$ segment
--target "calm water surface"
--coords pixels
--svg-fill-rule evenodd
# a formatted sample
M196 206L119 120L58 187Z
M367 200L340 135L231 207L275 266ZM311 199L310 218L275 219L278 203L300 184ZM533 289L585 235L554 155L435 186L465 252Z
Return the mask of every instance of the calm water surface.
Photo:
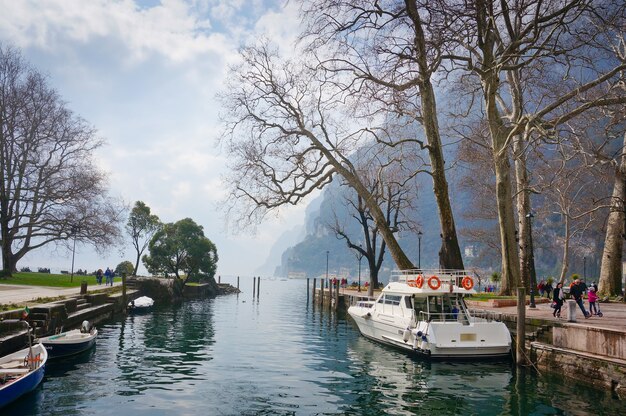
M252 299L252 282L241 279L241 287L246 293L158 308L148 315L133 315L100 325L96 348L78 357L49 363L44 381L37 390L1 411L1 415L277 415L416 415L624 415L625 404L610 394L555 377L539 376L514 370L510 363L470 364L426 363L362 338L348 316L323 312L306 303L306 280L262 280L260 299Z

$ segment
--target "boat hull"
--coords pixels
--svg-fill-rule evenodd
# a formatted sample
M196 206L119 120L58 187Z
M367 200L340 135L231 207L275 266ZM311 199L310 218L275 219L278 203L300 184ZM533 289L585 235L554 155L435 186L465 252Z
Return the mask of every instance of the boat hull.
M511 353L510 338L507 339L508 331L503 323L489 323L490 327L501 326L502 339L495 345L478 345L469 342L467 346L460 345L448 346L441 342L423 343L416 334L419 328L423 328L425 334L427 325L430 325L430 331L433 335L438 328L440 332L462 332L481 331L481 323L467 326L456 325L452 324L437 326L431 323L419 322L405 342L404 336L407 325L390 324L375 318L365 310L361 309L354 310L350 308L348 312L356 323L361 334L365 337L376 342L404 351L410 355L432 360L440 360L469 361L473 360L508 359Z
M35 389L41 382L44 376L46 363L48 356L44 347L39 344L32 347L34 354L41 353L42 357L42 361L38 368L34 370L14 381L9 383L0 385L0 408L1 408L9 404ZM26 348L6 357L14 357L17 359L25 357L29 350L30 349Z
M50 359L65 357L81 353L91 348L95 345L96 339L98 333L95 329L88 334L82 334L79 330L75 330L65 333L49 337L43 338L40 340L47 351Z

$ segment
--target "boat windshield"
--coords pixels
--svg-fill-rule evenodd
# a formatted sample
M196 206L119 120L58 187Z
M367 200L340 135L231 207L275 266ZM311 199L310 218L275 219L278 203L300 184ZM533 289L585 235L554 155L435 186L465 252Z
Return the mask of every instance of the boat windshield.
M444 294L444 295L421 297L416 297L414 301L415 310L419 320L424 321L449 321L468 322L467 310L461 296L457 294Z

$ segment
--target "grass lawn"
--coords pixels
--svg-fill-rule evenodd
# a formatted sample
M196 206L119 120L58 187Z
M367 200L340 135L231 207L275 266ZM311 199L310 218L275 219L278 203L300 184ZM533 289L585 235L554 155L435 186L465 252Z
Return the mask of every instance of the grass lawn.
M24 285L37 286L60 287L64 287L68 288L73 287L80 287L82 281L87 281L90 286L97 285L96 277L93 275L83 276L85 275L74 275L72 282L70 274L55 274L31 272L17 272L10 278L0 278L0 284ZM114 281L121 281L121 277L116 277ZM104 287L104 282L102 286Z

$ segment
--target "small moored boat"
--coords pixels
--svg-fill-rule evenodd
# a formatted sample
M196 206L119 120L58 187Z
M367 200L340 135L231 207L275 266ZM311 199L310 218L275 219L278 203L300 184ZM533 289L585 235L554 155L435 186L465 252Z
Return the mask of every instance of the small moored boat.
M154 300L151 298L146 296L142 296L128 303L128 309L135 312L145 312L150 310L154 304Z
M33 390L39 385L43 378L48 355L44 346L39 344L32 346L0 358L0 408L1 408L14 401L25 394Z
M406 270L394 272L390 281L376 300L362 300L349 307L348 312L355 322L363 335L376 341L422 356L434 359L474 359L504 357L511 355L511 337L508 328L501 322L495 320L495 314L486 314L482 316L475 316L470 313L464 301L465 296L476 293L474 286L474 278L471 272L460 270Z
M38 339L44 346L48 352L50 358L55 358L64 357L80 353L87 350L95 345L96 339L98 332L96 328L91 326L88 321L84 321L80 329L76 329L50 336Z

